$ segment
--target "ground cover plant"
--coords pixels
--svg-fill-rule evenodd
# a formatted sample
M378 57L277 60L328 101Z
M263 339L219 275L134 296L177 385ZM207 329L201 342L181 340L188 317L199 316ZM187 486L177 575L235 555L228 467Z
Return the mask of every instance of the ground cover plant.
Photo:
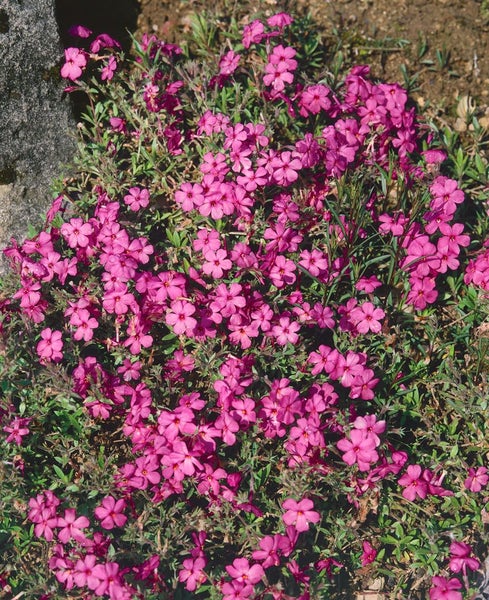
M90 104L80 127L81 140L77 175L64 181L40 231L4 250L13 271L2 283L0 542L3 548L0 585L12 597L61 598L340 598L379 576L389 597L457 600L474 596L482 581L487 539L486 359L489 270L487 163L484 158L484 133L474 117L465 140L420 118L401 85L371 80L368 66L346 67L340 53L322 45L311 24L280 12L268 18L252 18L245 26L198 17L187 45L177 46L146 35L125 58L114 39L77 27L78 44L67 50L61 73L72 93L84 93Z

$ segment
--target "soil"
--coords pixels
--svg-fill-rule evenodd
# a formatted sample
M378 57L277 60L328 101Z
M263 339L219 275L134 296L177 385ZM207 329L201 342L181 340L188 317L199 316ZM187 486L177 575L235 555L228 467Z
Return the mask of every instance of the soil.
M374 76L385 81L406 84L402 71L403 65L409 77L417 76L411 94L421 107L428 107L432 115L463 130L467 107L489 123L489 0L241 0L216 0L211 7L223 14L233 13L243 24L256 16L269 15L282 10L301 14L310 13L322 34L327 37L336 29L355 62L371 65ZM189 26L191 13L203 11L210 6L199 0L140 0L140 11L137 23L136 36L144 32L154 32L167 41L176 41Z

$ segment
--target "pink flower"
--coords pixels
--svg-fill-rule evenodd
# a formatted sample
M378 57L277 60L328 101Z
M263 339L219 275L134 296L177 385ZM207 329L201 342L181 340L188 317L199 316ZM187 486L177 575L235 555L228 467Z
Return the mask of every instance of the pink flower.
M352 429L350 433L350 439L344 438L337 443L337 447L344 452L342 458L349 466L357 463L360 471L367 471L371 469L371 464L376 462L379 458L377 451L375 450L376 444L376 440L363 429Z
M63 354L61 351L63 347L62 335L61 331L55 330L51 330L51 328L45 328L41 333L41 340L37 345L36 351L40 359L43 360L58 362L63 358Z
M264 26L262 22L258 20L254 20L243 28L242 43L244 48L248 49L252 44L256 44L260 43L263 38L264 34Z
M282 507L287 511L283 516L283 520L286 525L293 525L298 532L308 531L309 527L309 523L316 523L320 521L320 514L313 510L314 506L312 500L305 498L298 502L292 499L287 499L282 503Z
M299 331L300 327L298 323L294 321L290 321L289 317L280 317L279 324L273 326L272 329L271 334L276 340L278 345L284 346L289 343L296 344L299 338L297 331Z
M84 557L79 559L76 563L73 570L73 577L75 585L79 587L83 587L87 586L89 589L94 590L100 585L100 579L99 579L93 575L93 569L96 564L96 556L93 554L89 554Z
M454 578L448 580L447 578L439 576L433 576L432 581L433 587L429 589L430 600L462 600L462 594L458 591L463 587L460 581Z
M296 268L294 262L286 258L282 255L278 255L269 273L269 276L273 284L278 288L293 284L296 280L295 272Z
M65 514L64 517L58 517L56 526L60 528L58 535L59 540L64 544L73 539L82 543L87 539L82 529L89 526L89 521L85 516L76 517L75 509L70 508L65 510Z
M361 561L362 567L364 567L369 564L373 562L376 558L377 554L377 550L367 541L363 541L363 552L361 557Z
M450 544L450 556L449 569L455 573L462 571L465 576L466 572L466 569L477 570L480 566L479 560L470 556L472 551L471 547L467 544L455 541Z
M135 187L131 187L128 194L124 196L124 202L132 211L136 211L149 205L150 195L149 191L144 188Z
M15 417L10 423L10 424L3 427L3 431L9 434L6 438L6 443L15 442L19 447L22 443L22 437L30 433L28 426L31 419L29 418L23 418Z
M73 47L65 49L65 63L61 69L61 77L74 81L79 78L82 74L87 62L86 56L83 50Z
M289 25L293 22L293 17L287 13L281 12L273 15L267 19L267 24L271 27L277 27L281 29Z
M385 312L379 308L375 308L373 304L367 301L352 310L350 314L350 318L359 333L365 334L369 332L376 333L380 333L382 326L381 321L385 316Z
M225 272L229 271L232 266L232 262L227 257L227 252L221 248L216 250L207 250L204 256L205 260L202 266L202 271L215 279L219 279L223 277Z
M233 561L232 565L227 565L226 568L227 573L236 581L246 584L254 585L262 579L264 575L264 571L261 565L255 564L250 566L248 559L244 558L238 558Z
M486 467L478 467L477 469L469 468L468 473L468 477L465 479L464 484L465 488L473 492L478 492L482 490L482 488L486 486L489 481L488 471Z
M403 497L411 501L415 500L417 496L422 499L426 498L428 491L428 484L422 477L422 468L418 465L409 465L407 468L407 472L399 479L398 483L405 488L402 493Z
M109 530L115 527L121 527L127 522L127 517L123 514L126 504L124 499L115 500L112 496L108 496L103 499L101 504L95 509L94 514L101 522L101 526L105 529Z
M71 248L86 248L89 244L89 237L93 232L92 224L84 222L81 218L72 218L69 223L64 223L61 228L61 233L65 238Z
M115 70L116 70L117 66L117 62L114 56L110 56L108 61L106 65L102 68L101 75L101 79L102 81L106 80L109 81L113 78Z
M259 543L260 549L253 552L252 557L256 560L263 561L262 565L265 569L271 566L278 566L280 563L280 558L278 554L281 535L277 534L273 536L268 535L261 539Z
M107 563L95 565L92 572L92 576L100 580L98 585L94 591L97 596L102 596L106 594L113 598L124 598L121 594L122 586L121 577L119 573L119 565L114 562L107 562Z
M178 578L180 582L185 583L185 586L188 591L193 592L203 583L204 583L207 578L203 570L206 564L205 558L199 557L193 558L188 558L183 561L182 566L179 572Z
M219 64L219 73L226 76L231 75L236 69L239 63L240 55L235 53L233 50L230 50L220 59Z
M192 316L196 310L194 305L185 300L173 300L170 306L170 309L167 313L165 319L166 324L172 326L174 331L178 335L192 331L198 323Z
M268 63L265 68L265 75L263 78L264 85L270 86L277 92L281 92L285 89L285 85L293 82L294 78L293 74L287 70L285 64L276 64Z

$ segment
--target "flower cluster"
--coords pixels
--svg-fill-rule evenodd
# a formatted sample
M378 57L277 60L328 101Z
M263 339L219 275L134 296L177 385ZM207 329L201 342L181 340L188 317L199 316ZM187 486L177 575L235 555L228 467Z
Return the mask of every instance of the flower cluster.
M49 568L64 589L86 597L141 598L180 586L191 593L211 585L226 599L309 597L318 581L323 585L346 563L345 547L353 547L353 560L362 568L378 560L378 541L353 532L348 544L332 542L327 498L353 512L382 488L397 490L408 503L455 495L449 479L433 463L423 467L401 447L399 431L385 416L390 397L404 392L400 363L379 356L376 348L395 332L395 320L435 304L450 273L458 272L471 241L457 215L465 197L456 180L432 172L433 161L442 161L436 150L421 152L426 142L405 91L398 84L373 83L367 67L354 67L337 87L302 76L308 55L291 44L293 17L282 13L246 24L234 48L222 53L211 77L199 82L179 47L146 36L140 44L133 88L124 83L118 90L119 107L103 112L95 127L110 168L101 160L94 172L107 168L113 179L110 185L94 176L84 195L73 202L68 189L55 199L42 232L20 244L15 242L5 251L18 280L10 301L2 306L2 331L16 318L37 337L29 358L48 373L64 373L64 389L82 409L94 440L115 437L119 448L110 452L110 469L95 468L101 483L82 501L76 482L62 499L46 487L30 500L28 515L36 536L50 546ZM109 93L119 80L117 44L100 35L87 51L69 47L61 75L93 94L79 78L96 63L104 61L94 81ZM6 442L21 447L31 431L41 428L39 415L22 416L13 405L2 413ZM479 567L468 545L452 542L449 570L464 574ZM486 287L487 251L469 262L464 281ZM489 483L486 467L470 467L465 482L466 493L478 493ZM434 576L430 598L447 598L461 587L460 580ZM237 100L242 80L247 81L249 107L241 112ZM80 27L76 33L84 39L92 34ZM167 529L171 537L162 545L161 532Z

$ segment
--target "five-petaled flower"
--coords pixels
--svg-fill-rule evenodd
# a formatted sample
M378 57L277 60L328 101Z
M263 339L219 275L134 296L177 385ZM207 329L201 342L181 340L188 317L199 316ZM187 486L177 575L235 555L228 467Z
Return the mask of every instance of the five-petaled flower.
M298 502L289 498L282 503L282 506L286 511L282 518L286 525L293 525L298 532L308 531L310 523L318 523L320 520L320 515L317 511L313 510L314 506L312 500L305 498Z

